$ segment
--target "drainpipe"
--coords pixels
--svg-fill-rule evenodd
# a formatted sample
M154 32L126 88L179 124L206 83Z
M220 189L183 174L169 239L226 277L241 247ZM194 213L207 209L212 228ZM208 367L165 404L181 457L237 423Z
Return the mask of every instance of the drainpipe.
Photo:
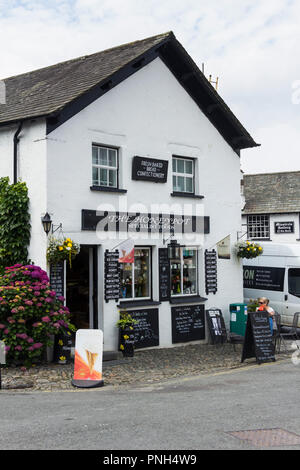
M18 164L17 160L18 154L18 144L20 139L18 137L22 129L23 123L23 121L20 121L18 128L15 134L14 133L13 144L13 183L16 184L18 179Z

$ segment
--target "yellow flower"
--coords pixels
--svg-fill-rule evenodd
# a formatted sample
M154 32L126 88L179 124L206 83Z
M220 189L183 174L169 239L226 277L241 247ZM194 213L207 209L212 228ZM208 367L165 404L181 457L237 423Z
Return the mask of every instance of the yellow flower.
M120 348L122 350L124 350L124 347L121 343Z
M66 357L65 356L61 356L59 357L60 361L65 361L66 359Z
M60 346L63 346L63 341L61 340L59 340L58 343Z
M59 251L62 251L64 249L62 248L64 247L60 246L58 247Z
M129 339L129 336L127 335L125 335L123 336L125 340Z
M67 245L68 247L72 247L72 243L68 243Z

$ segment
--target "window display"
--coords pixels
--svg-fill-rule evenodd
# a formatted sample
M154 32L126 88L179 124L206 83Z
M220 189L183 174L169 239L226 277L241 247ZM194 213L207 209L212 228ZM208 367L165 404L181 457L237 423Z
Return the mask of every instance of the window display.
M151 255L150 248L135 248L134 257L134 264L126 263L121 263L120 266L121 276L120 297L123 299L146 298L150 298L150 283L151 275L150 271L151 259Z
M197 294L197 250L192 248L188 248L184 247L186 248L181 248L181 256L180 260L171 260L171 296L182 295L193 295Z

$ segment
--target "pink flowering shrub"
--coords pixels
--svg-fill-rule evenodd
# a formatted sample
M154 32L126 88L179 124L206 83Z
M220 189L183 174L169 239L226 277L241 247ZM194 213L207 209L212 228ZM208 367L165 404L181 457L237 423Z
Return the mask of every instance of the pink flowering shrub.
M55 292L50 289L49 279L46 272L39 267L32 265L17 265L5 268L5 274L0 277L0 340L4 341L6 349L6 357L8 363L14 362L23 363L28 366L34 361L42 359L45 349L52 344L50 337L69 329L74 331L75 327L70 322L70 312L63 304L64 298L56 296Z

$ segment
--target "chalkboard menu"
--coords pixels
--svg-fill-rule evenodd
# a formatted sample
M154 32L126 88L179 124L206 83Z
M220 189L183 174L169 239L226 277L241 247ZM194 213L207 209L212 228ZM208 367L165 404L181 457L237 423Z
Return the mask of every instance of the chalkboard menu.
M113 251L105 250L105 267L104 272L105 276L104 283L104 293L105 301L113 300L118 301L120 296L120 268L118 260L119 258L119 251Z
M187 306L177 306L171 308L172 322L172 343L177 343L200 340L205 340L205 326L204 309L204 305L189 305Z
M217 290L217 254L215 250L205 250L205 278L206 292L207 296L210 293L216 294Z
M168 160L162 160L154 159L146 157L142 157L134 156L132 164L132 180L140 180L153 182L160 183L164 183L167 181L168 167Z
M279 234L294 233L294 222L276 222L274 223L275 233Z
M270 360L275 361L275 352L269 321L269 316L267 312L260 312L259 311L252 313L248 313L246 329L241 362L248 358L255 357L259 364Z
M64 296L64 262L59 262L50 265L50 286L53 291L55 291L57 296Z
M159 251L159 300L162 301L166 301L170 299L170 261L168 257L168 248L159 248L158 253Z
M227 341L227 334L224 320L221 309L212 309L214 308L206 310L206 318L209 331L212 343L213 344L223 343Z
M135 349L140 349L148 347L159 346L159 326L158 309L144 309L142 310L129 311L132 318L138 321L138 323L134 325L134 341Z

